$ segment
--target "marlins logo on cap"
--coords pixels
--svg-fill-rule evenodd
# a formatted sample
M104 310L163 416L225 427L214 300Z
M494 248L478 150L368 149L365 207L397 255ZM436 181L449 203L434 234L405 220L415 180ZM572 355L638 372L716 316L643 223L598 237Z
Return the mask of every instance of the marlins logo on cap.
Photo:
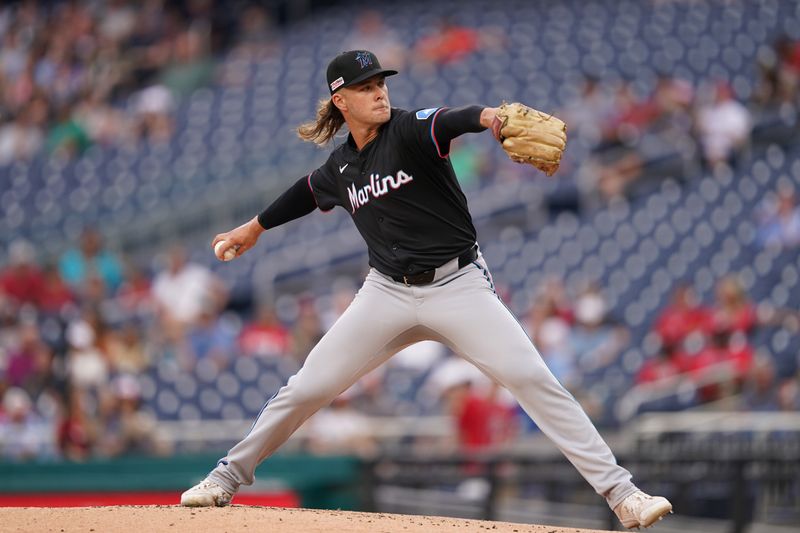
M361 51L356 54L355 59L359 64L362 69L373 64L372 58L370 53L366 51Z

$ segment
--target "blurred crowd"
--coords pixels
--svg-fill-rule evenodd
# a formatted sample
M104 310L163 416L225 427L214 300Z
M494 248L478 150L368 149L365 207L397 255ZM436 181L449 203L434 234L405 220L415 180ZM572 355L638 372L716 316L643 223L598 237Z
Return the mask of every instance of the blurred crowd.
M696 386L697 400L701 403L717 400L733 394L740 394L740 407L753 410L797 411L800 407L800 392L796 375L776 376L776 361L767 350L757 351L751 341L759 328L784 327L795 334L800 330L798 309L780 309L768 304L757 304L751 301L735 275L728 275L717 281L714 305L706 306L700 302L691 286L684 284L675 288L671 302L657 316L653 329L658 348L654 356L646 361L639 370L636 379L639 384L664 382L680 376Z
M583 288L572 287L568 289L560 278L550 278L543 283L527 316L526 324L528 332L548 366L561 383L581 402L589 415L595 419L604 420L606 415L602 399L592 394L589 385L601 379L605 370L618 363L622 353L629 345L630 333L623 323L614 316L597 284L588 284Z
M9 262L0 271L0 456L13 459L60 457L79 460L94 456L113 456L129 453L169 453L172 448L170 438L157 423L153 409L143 409L140 376L152 368L168 368L191 374L199 364L208 364L216 376L238 357L288 358L301 362L335 317L317 310L321 306L311 298L298 299L289 319L279 320L273 305L261 305L244 315L227 311L228 290L223 281L206 266L189 260L184 246L177 245L165 250L154 268L141 267L106 247L98 231L88 227L74 246L55 259L39 258L34 247L20 239L10 245ZM352 298L352 292L346 301L336 301L329 313L339 314Z
M226 284L204 264L191 261L182 245L171 246L150 268L135 264L106 247L99 232L87 227L76 246L49 262L24 240L14 241L9 252L10 261L0 272L0 456L16 460L63 457L75 460L132 453L169 453L173 445L154 416L158 410L144 406L139 376L164 367L190 374L202 363L217 376L241 358L288 359L297 367L355 295L356 280L340 280L331 294L284 295L233 309ZM308 448L314 451L373 453L379 446L367 417L425 413L451 417L460 448L470 451L502 448L533 427L509 394L440 344L422 343L401 352L312 419L305 435ZM798 311L751 302L734 274L718 280L714 301L704 306L688 284L676 288L671 302L661 310L653 326L658 348L636 367L636 384L667 383L678 378L695 384L698 403L737 395L746 409L797 410L800 406L797 376L778 376L769 352L755 350L750 340L759 329L777 326L798 333ZM542 282L524 316L524 326L554 374L598 422L608 421L611 406L595 393L607 370L620 367L632 335L614 314L597 283L569 288L556 276ZM399 397L394 389L411 382L417 383L416 397ZM764 247L776 246L774 224L765 223ZM800 243L788 238L780 245L795 250Z
M793 117L800 104L800 42L781 37L759 57L757 79L748 87L737 86L726 80L707 80L696 86L670 73L660 74L650 94L642 93L634 80L607 81L592 77L586 78L580 95L558 112L570 126L571 139L583 148L567 154L566 167L574 167L574 187L552 201L578 209L595 207L620 198L635 195L647 186L642 179L668 175L687 178L696 166L711 172L724 172L747 154L756 120L776 112Z
M44 2L30 0L8 3L0 11L0 165L30 159L40 153L78 155L94 144L105 146L135 143L144 139L155 144L169 141L174 130L173 113L179 102L193 90L212 81L216 75L213 54L224 52L235 58L262 59L276 51L274 13L256 2L229 9L220 0L185 0L180 2L116 0L105 2ZM376 11L363 12L347 46L371 48L391 67L402 67L411 56L431 65L458 61L484 46L497 42L488 33L461 27L444 18L439 27L409 52ZM222 67L221 80L235 85L236 75Z
M0 12L0 165L19 159L28 159L43 151L47 153L79 154L94 143L104 146L137 142L143 138L157 143L169 140L173 127L171 115L178 99L211 80L213 75L212 54L241 23L221 16L222 2L211 0L187 0L182 2L114 0L103 2L45 2L28 0L3 4Z
M0 13L0 165L41 152L75 154L94 144L109 145L146 140L157 143L169 140L174 129L173 113L183 97L196 88L217 79L226 85L238 85L243 74L231 66L236 62L223 62L217 74L213 54L225 53L230 58L262 59L280 50L273 14L258 4L248 4L232 11L216 0L82 2L42 3L31 0L6 6ZM587 209L636 193L646 185L642 176L685 176L698 164L720 172L746 154L757 116L773 108L797 109L800 72L800 43L784 37L760 51L753 86L744 88L722 79L709 79L697 85L663 72L648 91L638 80L587 77L580 94L555 112L570 125L571 148L565 156L560 181L551 187L549 202L553 208ZM369 48L378 54L387 68L432 69L467 61L475 54L503 50L507 45L502 32L491 26L466 27L445 16L431 29L410 45L389 26L377 10L361 11L342 48ZM455 144L452 157L465 182L498 179L489 173L488 153L467 139Z
M328 294L286 295L233 307L227 284L204 263L191 260L184 246L170 246L154 264L139 264L105 245L97 228L86 228L79 241L58 257L41 257L29 242L14 240L0 271L0 457L11 460L110 457L131 453L169 454L174 445L144 401L140 376L166 366L188 375L201 364L220 374L244 357L291 360L297 367L353 298L356 282L343 283ZM20 2L0 7L0 165L45 151L73 156L93 145L167 141L173 132L172 113L179 99L214 77L212 54L223 49L233 57L257 58L275 51L272 17L256 3L226 16L223 1L187 0L183 2L111 0L107 2ZM695 383L699 403L736 395L745 409L795 410L800 407L797 377L778 376L772 357L753 348L752 339L759 329L780 325L797 334L797 311L751 302L735 275L718 280L714 302L700 303L690 284L676 288L672 302L661 310L652 330L655 349L633 367L621 360L630 346L632 333L615 315L597 282L568 287L559 277L543 281L530 310L516 310L551 370L596 420L608 420L609 407L593 386L611 370L624 365L640 385L686 380ZM651 94L640 94L632 81L609 82L587 77L581 96L558 112L569 124L581 161L565 157L563 183L576 182L570 202L578 208L600 205L630 194L654 163L676 158L652 148L670 147L682 166L688 156L713 173L734 165L747 150L756 112L797 107L800 72L800 44L781 38L759 64L760 78L746 103L726 81L711 81L698 87L671 76L660 76ZM450 417L461 449L472 451L502 448L532 427L509 394L439 344L423 342L400 353L308 422L307 445L312 451L374 453L378 445L368 418L424 412ZM463 27L446 18L409 48L375 12L366 11L358 18L347 48L371 48L388 68L431 68L458 63L477 51L507 46L494 31ZM759 245L766 249L797 249L800 245L800 212L793 187L785 185L763 200L757 222ZM491 179L493 166L482 149L467 138L455 146L450 159L465 183ZM417 387L421 395L399 402L396 390ZM236 84L236 72L222 70L223 82ZM412 410L409 400L426 404Z

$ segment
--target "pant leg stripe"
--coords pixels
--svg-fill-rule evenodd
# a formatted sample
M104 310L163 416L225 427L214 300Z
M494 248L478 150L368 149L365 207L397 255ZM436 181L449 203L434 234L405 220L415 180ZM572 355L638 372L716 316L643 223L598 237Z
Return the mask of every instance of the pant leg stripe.
M492 280L491 277L486 269L476 261L473 261L472 264L476 266L483 274L486 280L489 282L491 291L496 294L495 288Z
M253 423L245 436L246 437L252 432L261 416L263 412L270 403L276 397L280 390L284 386L281 386L267 401L262 407L255 419ZM228 465L228 461L223 458L217 462L217 467L221 464Z
M255 427L260 417L271 401L273 401L279 392L283 387L282 385L267 401L262 407L254 421L251 427L246 436L250 434Z

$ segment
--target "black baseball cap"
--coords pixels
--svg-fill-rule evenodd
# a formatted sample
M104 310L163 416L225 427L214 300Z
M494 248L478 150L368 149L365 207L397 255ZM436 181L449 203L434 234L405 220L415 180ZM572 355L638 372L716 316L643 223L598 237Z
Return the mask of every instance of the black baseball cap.
M376 56L371 52L362 50L344 52L335 57L329 64L327 68L327 81L331 95L343 87L347 87L377 75L391 76L399 72L382 68Z

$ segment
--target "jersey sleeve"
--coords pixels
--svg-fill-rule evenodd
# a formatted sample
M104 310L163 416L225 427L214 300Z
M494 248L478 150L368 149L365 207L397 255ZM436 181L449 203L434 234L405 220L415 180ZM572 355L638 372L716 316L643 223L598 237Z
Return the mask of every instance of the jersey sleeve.
M464 133L482 131L486 129L480 123L480 116L484 106L466 106L465 107L453 108L443 107L422 109L407 114L401 122L401 130L403 135L417 143L423 150L440 158L444 158L448 156L452 140Z
M341 203L336 176L331 170L335 165L331 156L323 165L308 175L307 180L308 186L313 195L317 205L321 211L329 211Z
M258 215L258 223L266 230L276 227L295 219L307 215L317 208L316 200L307 183L308 177L304 176L298 180L267 208Z

